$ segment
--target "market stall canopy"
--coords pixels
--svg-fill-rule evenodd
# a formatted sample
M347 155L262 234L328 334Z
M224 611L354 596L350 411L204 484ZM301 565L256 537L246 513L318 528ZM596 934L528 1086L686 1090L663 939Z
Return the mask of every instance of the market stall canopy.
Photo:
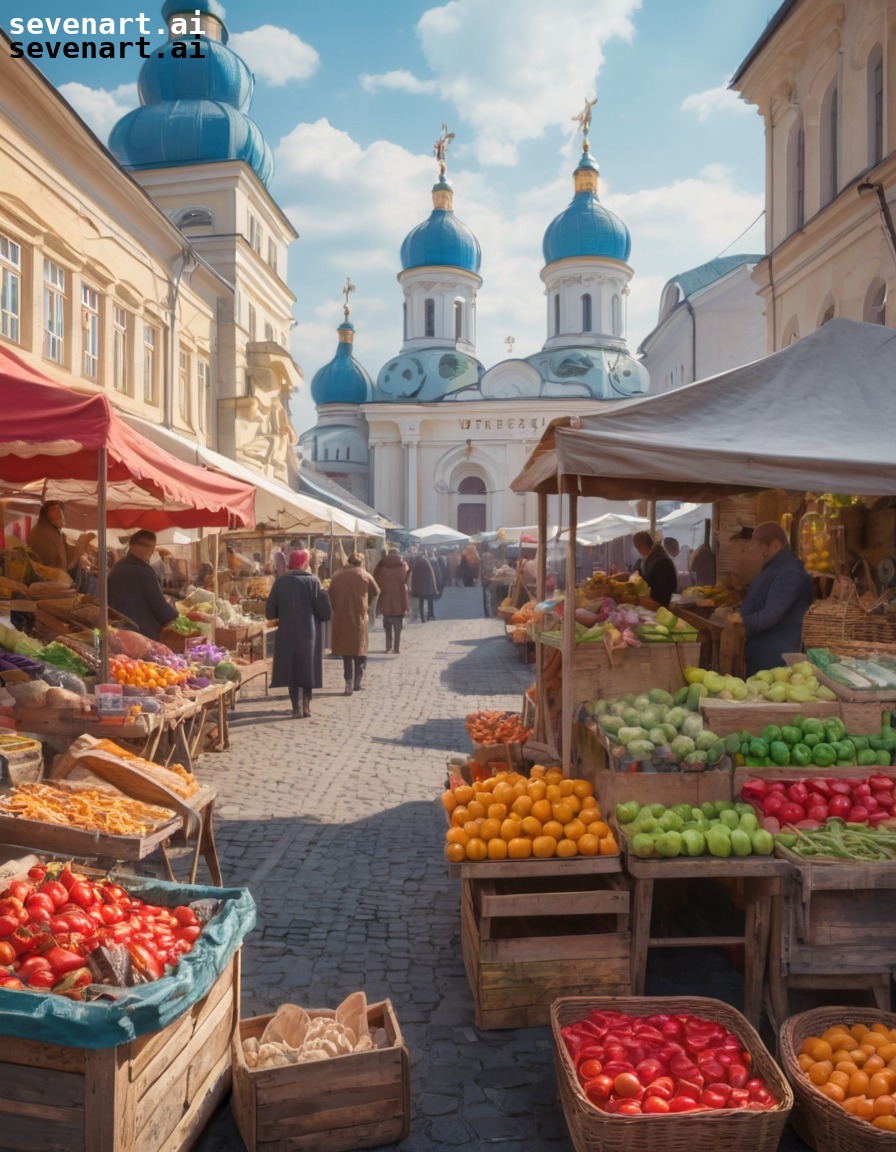
M896 489L896 464L889 421L896 378L896 331L883 326L836 319L787 348L753 363L667 393L615 407L611 412L552 421L520 475L510 484L513 491L577 491L584 496L711 501L744 491L777 488L792 492L829 491L867 495L891 495Z
M591 520L577 524L577 542L593 545L602 544L644 530L650 530L651 523L648 518L620 513L606 513ZM712 507L704 504L683 504L679 509L657 520L656 525L664 537L674 535L679 537L698 532L702 533L704 521L712 516ZM563 530L558 537L564 541L567 537L567 531Z
M439 544L446 544L469 540L469 536L444 525L436 523L415 530L409 534L416 539L432 545Z
M296 491L200 444L180 436L168 429L153 425L136 417L127 419L141 434L180 459L199 466L206 475L224 475L234 477L254 488L255 523L287 532L383 537L386 530L363 519Z
M100 475L100 449L106 452L106 523L113 527L158 530L170 527L221 526L253 527L254 521L254 490L239 480L191 466L160 450L126 423L102 394L83 395L51 380L7 350L0 347L0 487L40 493L41 497L65 500L68 521L74 528L95 523Z

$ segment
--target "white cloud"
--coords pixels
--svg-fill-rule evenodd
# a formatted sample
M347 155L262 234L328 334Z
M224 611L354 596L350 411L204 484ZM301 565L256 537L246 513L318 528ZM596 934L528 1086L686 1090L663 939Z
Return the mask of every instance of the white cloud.
M421 80L406 69L399 69L380 74L361 74L360 81L362 88L369 93L374 93L378 90L400 91L413 94L429 94L436 91L436 83L432 80Z
M699 122L705 122L712 115L719 112L737 112L746 113L754 111L733 91L727 88L727 80L717 87L689 95L683 100L681 107L682 111L695 113Z
M109 133L120 118L139 105L137 83L132 83L121 85L112 90L91 87L75 82L70 82L59 85L59 92L104 143L108 141Z
M300 82L309 79L317 70L320 60L318 52L298 36L285 28L269 24L264 24L250 31L231 34L229 44L246 62L257 78L273 87L281 87L292 81Z
M482 164L504 164L516 162L516 143L541 136L550 126L561 126L573 135L572 117L595 92L596 79L605 59L605 46L613 39L631 40L635 32L631 17L642 0L565 0L562 5L545 4L542 0L451 0L445 5L427 10L416 25L421 46L439 92L452 104L464 122L474 130L476 156Z

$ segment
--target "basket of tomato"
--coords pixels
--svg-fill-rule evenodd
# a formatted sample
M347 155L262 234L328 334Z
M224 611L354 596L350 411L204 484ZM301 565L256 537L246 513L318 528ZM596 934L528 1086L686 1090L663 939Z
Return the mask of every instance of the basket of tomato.
M824 1006L792 1016L782 1026L779 1041L780 1062L793 1088L795 1103L793 1124L798 1133L818 1152L870 1152L896 1149L896 1014L869 1008Z
M564 1114L576 1152L733 1152L744 1148L754 1152L775 1152L794 1101L789 1083L748 1021L734 1009L720 1000L698 997L565 997L554 1001L551 1014L558 1082Z

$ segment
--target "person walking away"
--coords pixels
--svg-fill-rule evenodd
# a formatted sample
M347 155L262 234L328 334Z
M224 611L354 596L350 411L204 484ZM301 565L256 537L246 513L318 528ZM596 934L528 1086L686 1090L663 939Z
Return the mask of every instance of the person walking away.
M429 561L424 554L420 554L411 562L409 574L410 595L417 600L420 622L426 622L434 619L433 601L437 591L437 579ZM424 601L426 609L426 615L424 611Z
M478 550L475 545L471 542L462 550L462 573L464 586L470 587L474 585L479 577L480 559Z
M158 640L161 628L178 617L178 611L163 594L159 580L151 565L152 557L156 547L156 534L147 530L139 530L129 538L127 553L113 565L108 574L108 605L128 618L136 625L136 630L151 640Z
M380 589L373 576L365 570L363 556L353 554L348 557L347 566L332 578L329 589L333 618L331 649L333 655L342 656L346 696L351 696L353 692L361 690L368 649L368 609L370 599L380 594Z
M787 534L777 522L769 521L757 525L751 538L762 562L762 568L751 583L739 611L746 637L745 652L745 669L748 677L761 670L781 666L784 652L799 652L801 648L803 619L813 599L812 581L799 558L790 548ZM732 613L728 620L737 620L737 614Z
M460 579L459 570L461 563L461 556L459 550L455 547L450 550L447 557L447 582L449 586L456 586Z
M678 578L674 563L659 541L655 542L648 531L640 531L633 535L633 544L640 557L640 573L648 585L649 594L647 607L669 607L672 595L677 591Z
M404 618L410 612L410 602L407 584L408 566L395 548L390 548L377 564L372 575L381 591L377 603L376 613L382 616L386 643L385 653L400 653L400 641Z
M318 578L310 573L308 566L309 556L305 549L290 552L287 571L275 580L266 602L266 618L278 623L274 644L271 687L288 687L293 718L309 717L313 690L323 686L322 636L321 625L332 618L330 601Z

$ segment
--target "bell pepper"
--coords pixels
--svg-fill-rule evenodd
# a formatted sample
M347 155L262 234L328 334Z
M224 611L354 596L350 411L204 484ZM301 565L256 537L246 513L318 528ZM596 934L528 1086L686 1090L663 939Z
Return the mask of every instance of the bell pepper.
M801 741L801 732L799 728L794 725L781 726L781 732L780 739L789 746L793 746Z
M845 723L838 717L829 717L824 722L824 726L827 742L833 744L844 739L846 732Z
M787 766L790 762L790 747L781 740L775 740L770 743L769 750L769 757L774 764L780 766Z
M749 749L749 756L756 758L766 758L769 754L769 746L767 741L761 738L754 738L750 740Z
M829 743L819 742L812 750L812 762L819 767L828 767L834 764L837 758L835 748Z
M826 736L824 724L819 719L808 717L802 720L801 728L804 736L804 743L806 735L813 734L817 734L822 740Z

